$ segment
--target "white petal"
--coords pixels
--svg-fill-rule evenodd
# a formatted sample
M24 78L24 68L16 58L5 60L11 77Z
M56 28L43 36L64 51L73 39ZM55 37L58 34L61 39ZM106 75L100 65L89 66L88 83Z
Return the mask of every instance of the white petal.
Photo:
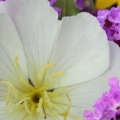
M83 116L83 111L87 109L91 109L94 104L95 104L96 100L100 98L101 97L103 92L107 92L109 89L109 87L108 82L109 78L114 77L118 77L120 78L120 49L117 44L116 44L112 42L110 42L110 65L107 71L102 75L96 79L93 80L88 82L83 83L79 85L75 86L73 92L72 90L70 94L72 102L72 103L74 107L71 108L70 112L71 112L78 115Z
M2 101L0 101L0 120L46 120L44 118L40 118L42 117L38 114L31 115L27 113L24 109L17 109L16 105L13 107L12 105L8 106L10 105L6 105L6 103Z
M35 0L37 1L29 0L25 0L27 1L21 0L8 0L9 5L7 6L13 5L16 3L18 7L18 9L16 9L17 13L17 15L14 15L14 21L16 25L16 27L18 31L24 47L27 58L27 60L29 71L29 75L30 77L33 81L35 85L38 84L34 81L36 78L38 73L45 65L49 63L51 52L53 47L54 41L56 38L56 37L60 23L57 19L58 18L57 14L50 6L47 0ZM22 9L19 9L20 8Z
M65 18L63 21L63 24L57 41L53 50L53 56L51 60L51 62L56 62L57 64L55 71L60 70L62 70L66 75L61 81L61 85L66 85L75 84L92 79L99 76L101 74L105 71L108 66L109 62L108 57L108 45L107 40L105 34L100 26L95 18L87 14L83 13L84 14L79 15L76 17ZM38 73L41 68L49 62L52 49L54 41L57 37L58 25L57 16L53 10L48 6L46 1L40 0L36 0L36 2L29 0L24 1L8 0L10 5L8 5L8 7L17 4L17 8L14 12L12 11L11 13L14 13L14 19L17 29L23 42L24 48L27 56L27 60L29 69L30 77L33 81L36 77L36 73ZM14 9L13 6L10 10ZM94 61L94 66L91 62L93 63ZM16 15L17 12L17 17ZM96 70L97 67L97 72Z
M6 101L6 97L7 97L8 90L7 86L4 86L4 85L0 83L0 101Z
M5 0L4 2L0 2L0 13L7 13L6 2Z
M23 49L22 44L18 35L15 28L13 23L10 17L4 14L1 14L0 17L0 79L3 80L7 80L11 82L17 81L16 82L20 81L19 80L19 76L20 78L19 74L16 69L18 69L15 66L15 60L17 56L18 58L18 62L20 67L22 71L24 76L27 78L28 74L27 76L27 66L25 57Z
M108 68L109 62L109 52L108 41L105 33L99 24L95 17L87 13L81 13L78 15L73 17L69 17L63 18L61 30L60 29L59 35L54 47L52 56L51 61L55 61L57 64L54 70L55 71L61 71L65 73L64 77L60 81L62 86L70 85L79 83L87 81L95 78L101 75Z
M16 111L12 112L11 113L12 109L8 109L6 103L1 101L0 102L0 119L3 120L23 120L25 118L26 114L26 112L24 111Z

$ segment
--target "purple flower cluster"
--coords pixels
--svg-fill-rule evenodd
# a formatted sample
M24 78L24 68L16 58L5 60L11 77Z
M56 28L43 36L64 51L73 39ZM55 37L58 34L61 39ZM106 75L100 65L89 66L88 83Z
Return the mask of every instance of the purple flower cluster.
M103 93L102 99L101 97L98 101L97 99L97 101L93 107L94 108L94 112L92 112L88 110L87 109L84 113L84 118L85 116L86 120L120 120L120 91L119 80L115 78L111 78L109 81L109 83L110 87L111 87L109 92L107 92Z
M110 10L99 10L97 14L97 18L100 23L102 27L106 32L108 39L109 40L113 41L116 40L120 40L120 7L114 8L114 7Z

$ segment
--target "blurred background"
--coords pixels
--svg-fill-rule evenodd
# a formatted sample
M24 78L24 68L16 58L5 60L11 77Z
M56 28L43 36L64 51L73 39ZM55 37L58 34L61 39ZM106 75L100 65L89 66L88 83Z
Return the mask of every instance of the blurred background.
M87 12L95 16L99 22L101 26L105 31L109 41L113 41L117 43L120 47L120 7L117 6L120 6L120 0L49 0L50 4L58 13L59 17L58 19L60 20L65 16L71 16L76 15L81 12Z
M120 5L120 0L49 0L51 4L51 6L53 6L59 14L59 19L62 19L63 16L70 16L78 14L80 12L88 12L96 16L97 11L103 9L110 9L112 7L116 7Z

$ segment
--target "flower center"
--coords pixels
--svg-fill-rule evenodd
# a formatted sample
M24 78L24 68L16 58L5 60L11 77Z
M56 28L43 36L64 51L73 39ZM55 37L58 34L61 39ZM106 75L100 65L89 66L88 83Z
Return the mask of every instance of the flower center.
M15 66L17 67L20 74L20 83L22 90L17 87L11 83L6 81L2 81L2 83L8 86L8 91L7 95L6 104L10 106L12 105L12 108L8 107L12 112L17 110L19 111L21 110L25 112L29 115L29 114L32 115L39 114L42 118L46 118L46 116L53 116L51 117L58 116L63 116L65 120L66 120L67 116L69 116L75 119L80 120L82 119L73 114L69 113L69 111L71 107L71 100L68 94L68 88L64 89L64 91L63 93L63 88L60 87L57 89L52 88L51 90L49 84L44 86L40 85L36 87L32 82L31 80L27 81L23 75L21 71L20 67L18 63L18 58L15 58ZM37 78L38 84L42 77L40 76L44 76L46 71L54 65L53 63L48 63L38 74L38 80ZM58 72L53 74L49 77L58 77L63 75L63 72ZM54 82L53 83L54 85Z
M34 103L39 103L40 98L40 94L39 93L35 93L34 95L33 93L32 100Z

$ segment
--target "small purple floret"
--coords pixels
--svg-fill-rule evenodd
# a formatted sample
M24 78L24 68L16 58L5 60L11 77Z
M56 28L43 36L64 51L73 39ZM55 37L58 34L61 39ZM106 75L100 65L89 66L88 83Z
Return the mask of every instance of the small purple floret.
M109 81L109 86L111 87L109 92L107 92L103 93L103 95L100 99L96 101L95 105L93 106L94 110L94 112L88 110L84 111L84 114L85 120L120 120L120 89L119 80L116 78L111 78Z
M110 11L110 12L108 16L108 20L113 23L120 23L120 7L116 8L112 8Z
M120 7L114 8L114 7L110 10L99 10L97 14L97 18L100 23L101 27L105 30L108 38L108 40L113 41L120 40Z

